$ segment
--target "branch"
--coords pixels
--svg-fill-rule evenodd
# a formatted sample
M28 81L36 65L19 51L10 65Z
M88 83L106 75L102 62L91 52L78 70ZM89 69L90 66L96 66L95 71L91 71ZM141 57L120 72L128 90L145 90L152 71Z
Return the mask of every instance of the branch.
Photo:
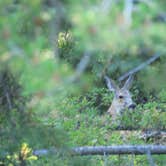
M147 158L149 162L150 166L156 166L151 155L150 151L147 151Z
M136 68L132 69L118 78L118 81L122 81L123 80L129 76L141 70L146 67L146 66L150 64L156 60L161 56L161 53L157 53L149 59L138 66Z
M82 58L77 66L76 71L76 75L81 75L84 71L89 63L91 55L92 55L89 51L85 51L85 52Z
M12 110L12 104L10 99L9 94L7 91L5 95L6 95L7 102L9 107L9 110Z
M90 57L91 59L92 53L89 51L85 51L83 56L80 61L77 65L76 70L74 75L70 78L72 82L77 81L75 80L79 79L82 74L86 69L90 62Z
M120 145L118 146L87 146L71 148L70 150L73 156L74 155L78 155L82 156L87 155L109 155L107 154L112 155L128 154L143 155L148 153L153 154L166 154L166 146L162 145ZM43 150L36 150L32 153L35 155L37 155L39 156L48 154L53 153L57 153L58 151L57 149L51 150L41 149Z
M141 154L139 155L146 154L149 150L151 153L152 154L166 154L166 146L158 145L121 145L117 146L102 146L90 147L92 146L83 147L73 148L73 150L76 154L83 155L103 155L105 151L105 154L115 154L113 155L122 154L134 154L136 155Z

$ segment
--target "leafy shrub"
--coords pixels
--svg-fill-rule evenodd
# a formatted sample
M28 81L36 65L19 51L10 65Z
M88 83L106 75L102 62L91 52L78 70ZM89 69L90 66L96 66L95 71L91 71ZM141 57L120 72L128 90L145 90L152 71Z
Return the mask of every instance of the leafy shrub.
M19 83L18 78L16 78L9 68L1 70L0 74L1 78L1 100L0 123L0 129L1 127L0 136L0 143L1 149L0 154L3 159L4 154L8 153L10 157L6 158L4 162L18 162L22 160L19 158L14 156L14 153L18 152L21 144L24 142L34 148L43 148L58 147L58 148L67 146L67 138L64 133L62 128L58 129L55 126L45 125L41 123L40 119L36 117L35 113L32 111L28 111L26 105L27 100L22 94L22 87ZM29 157L26 156L25 162L29 161ZM8 94L8 97L5 95ZM28 150L27 144L26 146Z

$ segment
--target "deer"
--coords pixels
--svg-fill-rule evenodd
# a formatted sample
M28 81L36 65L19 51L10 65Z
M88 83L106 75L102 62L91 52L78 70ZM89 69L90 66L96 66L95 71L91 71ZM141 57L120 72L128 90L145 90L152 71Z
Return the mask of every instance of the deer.
M106 76L104 77L108 88L110 91L114 93L114 97L112 103L107 112L112 116L112 121L118 123L116 124L121 125L119 119L118 121L117 117L122 115L123 111L126 109L134 109L136 106L132 99L132 96L129 90L130 90L133 81L133 77L131 74L126 81L122 88L120 88L115 84L114 80L113 80ZM166 133L165 131L145 130L140 131L136 130L119 130L119 134L120 133L123 140L124 141L126 141L128 136L132 134L136 135L139 139L142 139L146 141L149 139L154 139L155 142L162 142L166 140ZM120 127L122 126L118 126Z
M110 91L114 93L114 97L112 103L107 112L112 116L112 120L114 121L118 118L117 117L121 116L125 109L134 109L136 105L135 104L132 99L132 96L129 90L130 90L133 81L133 77L134 76L130 75L124 84L122 88L119 88L119 86L115 84L115 82L107 76L105 76L105 80L108 88Z

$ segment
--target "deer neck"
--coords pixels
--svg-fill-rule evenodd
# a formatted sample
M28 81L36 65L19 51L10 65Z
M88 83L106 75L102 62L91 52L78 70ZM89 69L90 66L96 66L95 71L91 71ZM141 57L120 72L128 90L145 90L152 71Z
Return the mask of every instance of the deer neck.
M117 99L114 99L109 109L108 108L108 113L113 117L111 118L116 119L117 116L120 115L122 108L123 110L122 105L119 104L116 100Z

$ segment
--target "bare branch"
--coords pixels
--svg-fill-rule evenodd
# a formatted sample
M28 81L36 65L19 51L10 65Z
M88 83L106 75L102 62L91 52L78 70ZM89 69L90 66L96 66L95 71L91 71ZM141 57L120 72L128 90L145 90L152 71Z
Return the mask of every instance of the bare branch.
M89 146L77 147L69 149L72 155L82 155L80 156L89 155L106 155L104 154L111 155L109 154L113 155L128 154L143 155L148 153L146 152L150 152L150 154L166 154L166 146L162 145L121 145L117 146ZM57 153L58 151L58 149L50 150L43 149L41 150L36 150L32 153L35 155L39 155L39 156L48 154L53 153Z
M132 75L137 72L141 70L146 67L146 66L150 64L156 60L161 56L161 53L157 53L149 59L138 66L136 68L132 69L118 78L118 81L121 81L128 77L130 75Z
M89 51L85 51L85 52L82 58L77 66L76 70L76 74L78 75L81 75L84 71L89 63L91 55L92 55Z
M148 149L147 154L147 158L149 162L150 166L156 166L151 155L150 151Z
M86 69L89 64L90 60L90 59L92 55L90 51L85 51L83 56L80 61L77 65L75 72L75 73L72 77L71 79L72 81L73 82L80 78L80 77Z
M12 109L12 105L9 94L7 91L5 95L6 97L9 108L10 111Z

